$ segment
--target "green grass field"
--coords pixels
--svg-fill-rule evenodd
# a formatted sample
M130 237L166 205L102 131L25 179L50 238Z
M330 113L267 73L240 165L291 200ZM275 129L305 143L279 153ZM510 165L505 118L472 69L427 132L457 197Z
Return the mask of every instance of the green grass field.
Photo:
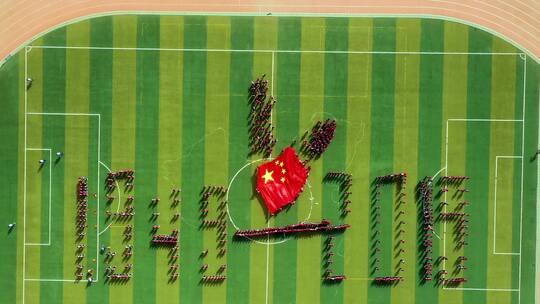
M479 29L443 20L404 18L285 17L120 15L93 18L61 27L34 40L0 67L0 139L1 227L7 229L0 235L0 303L55 304L60 303L117 304L174 303L306 303L531 304L535 299L538 163L534 157L539 145L539 64L505 41ZM257 162L240 169L261 156L248 157L247 90L251 81L264 73L270 82L271 92L278 100L272 116L278 141L274 156L321 119L337 119L336 138L322 158L312 163L309 186L295 205L267 222L263 208L253 193L252 178ZM458 256L467 255L466 283L450 289L420 280L422 263L417 245L422 228L414 187L421 178L437 175L468 175L469 246L456 248L451 225L436 220L433 256L448 255L450 273ZM347 231L335 237L333 272L348 276L341 284L327 284L322 281L324 235L257 242L233 240L234 225L244 229L323 220L352 225ZM391 191L383 193L381 212L381 269L390 276L400 258L406 259L402 282L389 288L373 285L371 269L372 221L370 217L372 182L376 176L402 171L409 173L405 203L401 209L393 208ZM227 255L217 258L216 230L200 228L199 194L204 185L228 185L235 175L229 191L229 215ZM98 283L74 282L76 261L76 184L79 176L88 176L90 197L84 265L97 271ZM116 199L108 205L103 185L107 172L133 167L136 177L134 190L136 214L131 221L106 220L105 211L124 207L125 192L115 191ZM127 262L117 255L110 264L122 269L126 263L133 263L133 278L126 283L106 283L100 246L110 246L119 253L124 249L123 230L128 223L134 226L133 257ZM180 231L179 279L169 283L169 250L150 247L151 226L158 223L164 233L176 228ZM337 185L321 181L328 171L344 170L353 174L351 213L342 219L336 205ZM207 274L213 274L221 264L227 264L227 280L221 284L201 284L201 264L209 264ZM405 253L396 257L397 221L405 221ZM172 208L168 198L172 188L182 188L180 206ZM449 209L463 199L448 192ZM162 198L157 208L148 207L152 197ZM170 221L175 212L181 212L181 221ZM8 234L7 223L17 222L16 228ZM26 91L25 77L32 77L32 86ZM54 160L57 150L66 153L58 162ZM155 223L150 217L155 210L161 214ZM199 253L209 248L209 255L202 260ZM38 159L49 160L40 171ZM444 198L436 195L435 206ZM211 205L210 218L217 214Z

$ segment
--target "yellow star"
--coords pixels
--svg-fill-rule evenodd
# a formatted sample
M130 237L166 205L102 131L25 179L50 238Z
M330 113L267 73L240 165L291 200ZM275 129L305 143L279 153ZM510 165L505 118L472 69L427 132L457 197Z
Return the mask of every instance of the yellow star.
M283 169L281 170L282 174L285 174L287 172L285 171L287 170Z
M277 165L279 165L279 160L276 160L275 163Z
M283 184L285 182L285 178L283 177L280 179Z
M279 165L282 167L284 166L284 163L282 162L281 161Z
M263 179L264 177L264 181L265 185L268 181L274 181L273 176L272 178L273 171L271 171L269 172L266 168L265 173L262 177Z

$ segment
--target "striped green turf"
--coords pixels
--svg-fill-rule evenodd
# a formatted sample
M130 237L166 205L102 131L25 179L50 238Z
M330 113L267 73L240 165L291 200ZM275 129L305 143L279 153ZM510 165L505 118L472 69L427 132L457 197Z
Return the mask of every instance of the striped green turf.
M0 224L17 221L17 229L0 237L0 256L3 260L0 303L24 303L325 303L533 303L535 289L537 161L533 157L538 145L538 93L539 65L510 44L472 27L435 19L290 17L122 15L92 18L57 29L32 42L33 49L15 54L0 70L0 98L4 103L0 134L3 141L0 178L4 203ZM235 174L247 163L261 156L248 157L247 88L251 80L265 73L278 102L272 116L278 142L274 156L319 120L329 118L339 122L334 141L322 158L311 163L310 184L295 205L267 221L259 198L253 196L251 176L258 162ZM469 246L456 250L452 223L444 236L442 220L435 225L434 258L446 251L450 273L459 254L468 255L465 290L445 290L433 282L421 283L421 255L416 249L420 226L413 189L420 177L437 174L471 175L466 198L471 201ZM200 228L199 192L204 184L227 185L236 174L229 196L230 217L239 228L257 228L327 218L336 223L350 223L353 228L335 237L333 273L349 277L341 285L322 282L324 237L274 239L282 244L261 244L233 239L234 227L229 221L227 255L217 259L215 230ZM135 218L130 221L106 220L105 210L125 209L125 193L108 206L100 187L100 210L96 210L97 199L91 195L84 265L95 270L99 262L99 282L90 285L49 280L73 280L75 265L74 187L78 176L89 176L91 194L96 193L109 169L135 168ZM372 274L371 182L377 175L406 170L409 174L405 212L405 253L397 256L397 212L391 187L383 188L381 230L381 272ZM180 227L180 278L169 283L169 251L149 246L151 224L149 202L154 196L160 196L160 234ZM336 203L337 185L322 183L323 174L334 169L353 173L352 213L342 218ZM121 270L126 263L134 263L132 280L124 284L105 282L103 255L96 253L96 245L110 246L118 253L111 264ZM401 275L406 279L395 287L378 287L369 279L376 275L394 275L401 255L407 260ZM201 264L209 263L208 275L227 263L227 281L220 285L201 285ZM124 225L134 224L134 257L122 262ZM49 157L47 152L23 151L25 147L67 152L63 160L38 170L37 160ZM25 131L25 95L29 112L94 113L98 116L27 115ZM180 208L170 208L169 191L177 186L182 188ZM525 119L513 122L493 121L449 121L447 152L447 119ZM523 159L498 160L498 177L495 181L495 156L523 154ZM513 256L492 255L494 237L497 251L522 252ZM49 241L49 211L51 216L51 246L22 245ZM32 87L25 93L25 70L34 79ZM463 199L449 196L450 209ZM177 209L182 215L178 222L169 221ZM474 52L483 54L440 54L431 52ZM203 260L198 255L207 247L211 254ZM92 49L66 49L62 46L97 47ZM497 210L493 205L495 184L497 189ZM138 50L130 48L165 48L169 50ZM445 197L436 195L435 206ZM521 291L488 291L484 288ZM398 52L430 52L394 54Z
M338 124L345 124L347 120L347 109L348 53L326 53L324 71L324 92L323 119L335 119ZM322 158L323 164L323 172L345 170L346 151L344 148L346 144L347 128L338 128L333 142ZM346 51L348 47L348 19L332 18L326 20L325 46L327 50L338 51ZM342 217L341 213L338 187L334 184L327 183L322 186L322 218L330 219L335 225L347 221ZM320 292L320 301L326 303L343 301L343 284L331 284L323 282ZM332 249L335 253L334 262L331 267L336 275L344 274L344 261L343 257L344 245L344 233L336 233L334 241L335 245ZM321 247L327 238L321 237ZM323 259L320 264L323 265Z
M471 180L467 182L467 186L473 191L467 194L467 199L475 203L470 206L470 238L475 240L471 245L466 247L464 252L471 262L478 266L478 270L468 272L471 286L486 286L487 264L487 237L481 237L487 235L488 224L488 202L486 194L489 188L488 182L489 158L480 156L489 156L490 123L466 122L466 175L470 176ZM489 118L491 109L490 102L491 58L487 56L480 56L470 55L468 69L467 116L473 118ZM491 52L491 36L477 30L469 31L469 52ZM464 297L464 303L474 302L485 303L486 292L465 292Z
M3 143L2 148L0 148L1 154L0 165L6 170L10 172L17 172L20 154L18 150L19 122L19 104L16 102L5 103L5 117L0 122L0 138ZM3 174L0 178L0 183L5 186L0 189L1 196L5 198L7 202L16 202L14 203L7 203L0 214L0 223L17 223L19 227L23 227L22 222L18 222L17 217L19 207L18 198L19 180L12 175ZM19 61L17 56L4 66L0 68L0 99L6 101L11 100L15 101L19 100L19 89L17 85L12 85L18 83L19 79ZM21 229L14 229L5 236L0 239L0 248L12 248L12 250L3 250L0 253L0 258L3 262L1 267L1 271L6 274L12 274L11 278L16 277L17 267L17 250L18 244L17 239ZM5 289L0 295L0 302L9 303L15 303L16 299L17 285L18 281L12 280L1 282Z
M187 261L181 264L180 281L180 301L190 303L200 303L202 299L202 288L199 271L201 266L199 256L203 249L202 232L199 228L199 220L200 213L199 206L200 192L204 183L204 161L205 125L201 122L205 121L205 90L207 59L207 52L193 51L195 52L185 52L184 57L186 64L183 71L183 100L186 100L183 107L182 126L183 132L182 137L182 176L190 178L183 178L181 182L182 187L182 204L181 213L184 220L180 227L180 243L185 244L180 251L180 261ZM207 26L205 17L185 17L184 48L203 49L207 46ZM187 225L186 221L190 221L191 225Z
M274 77L276 78L274 92L278 100L275 109L272 122L275 126L275 134L278 139L278 143L274 149L273 155L278 155L284 147L289 146L298 133L300 74L300 53L281 53L276 56ZM286 237L288 239L280 244L274 246L274 260L281 262L273 264L273 293L272 297L274 303L294 303L296 298L296 284L280 284L280 282L296 282L297 256L297 240ZM302 27L300 18L288 18L279 21L278 36L278 49L283 50L300 49L300 36ZM298 222L298 208L291 208L288 212L277 215L273 223L276 226L282 226ZM285 239L275 238L280 241Z
M300 65L300 84L299 123L298 136L302 136L306 131L313 127L314 121L322 118L324 99L324 77L320 73L324 68L324 53L302 53ZM320 239L306 237L297 242L298 249L297 253L296 286L296 302L303 301L314 303L320 302L320 280L306 280L305 277L319 278L320 274L321 253L322 249ZM308 185L309 196L303 196L297 204L299 206L298 221L321 217L321 203L322 184L317 181L322 181L322 167L320 162L312 164L309 176L310 188ZM301 49L319 50L324 49L325 22L324 18L302 19ZM313 200L309 200L312 194Z
M110 50L90 50L89 59L90 74L89 77L89 94L90 102L89 109L90 113L100 113L101 117L101 123L97 123L93 119L90 124L93 131L101 125L100 161L109 165L111 164L111 139L112 107L111 103L103 103L102 100L111 100L112 96L112 72L113 52ZM112 17L103 17L90 20L90 45L101 47L111 47L113 42L112 31ZM87 291L86 300L88 304L108 303L109 297L109 289L107 284L97 284ZM106 205L104 201L100 208L100 220L98 230L101 231L105 228L103 213ZM103 233L99 239L102 244L109 243L110 237L109 233ZM106 176L108 171L100 164L99 170L100 176ZM98 255L97 259L100 264L103 258ZM105 278L102 276L97 278L101 280Z
M137 202L137 211L147 210L152 198L157 195L158 178L157 174L158 140L157 134L159 130L159 51L136 52L136 125L135 168L137 180L136 198ZM147 284L156 280L155 270L156 266L155 249L150 246L146 234L150 233L149 216L139 216L134 217L134 224L142 234L135 237L134 250L137 254L137 265L134 269L134 297L138 303L154 303L156 295L155 284ZM137 48L158 48L160 44L159 36L160 24L160 18L156 15L139 17L137 21ZM169 231L158 231L162 233L169 233Z
M244 84L251 80L254 53L248 52L234 52L230 54L229 98L228 102L229 122L229 142L227 148L229 157L228 162L229 181L244 164L248 151L248 135L247 125L242 123L248 114L247 103L247 95ZM250 282L249 277L250 247L248 242L236 242L229 236L229 250L227 254L227 303L249 303L249 294ZM232 18L231 23L231 49L253 49L253 36L254 26L252 18ZM240 201L246 203L250 202L250 192L232 191L229 194L229 201ZM249 226L250 213L239 214L230 212L238 225ZM250 179L240 178L235 182L234 187L250 187ZM229 223L227 231L230 236L236 230Z
M111 128L111 162L109 167L114 171L135 167L136 157L136 98L136 81L137 63L136 52L116 49L112 53L113 59L112 69ZM113 18L113 46L117 48L128 47L137 47L137 18L130 16L124 16L120 18ZM123 240L123 227L128 224L125 220L119 220L112 218L105 223L112 225L108 228L109 238L109 243L103 243L104 246L110 246L112 251L122 252L126 243ZM134 292L133 279L129 282L120 284L114 283L109 284L109 303L129 303L134 301ZM112 194L117 198L107 207L112 213L119 209L124 210L127 204L125 203L128 193L124 189L124 182L119 182L118 192ZM124 266L118 255L108 264L103 266L115 266L119 273ZM146 236L144 226L139 228L142 233L135 233L128 243L134 246L137 238ZM137 262L137 256L133 256L132 261L135 269ZM137 187L132 194L137 196ZM133 226L133 220L128 222ZM145 202L142 197L140 202Z
M373 54L372 65L373 74L371 92L371 114L370 121L379 121L371 126L371 144L369 169L370 173L369 180L364 182L371 183L370 196L375 184L371 184L376 177L393 171L393 147L394 115L387 115L394 112L394 102L395 58L395 54ZM381 221L375 227L374 214L370 212L370 228L369 267L370 277L383 276L394 276L394 271L391 259L394 255L392 234L394 224L394 186L385 186L381 191L380 207ZM373 27L373 50L391 52L395 51L396 37L396 19L375 19ZM391 303L391 291L387 288L381 288L375 285L371 285L368 291L369 302L376 303ZM381 239L380 254L375 253L375 239ZM374 271L375 257L380 257L379 270ZM375 236L375 231L379 231L379 236ZM377 73L373 71L386 71L383 73ZM381 216L387 214L389 216Z
M159 63L159 129L158 176L163 178L166 182L158 181L158 196L164 201L157 208L160 213L157 223L166 231L179 228L180 224L179 219L173 220L173 215L180 210L181 204L173 207L171 203L174 198L170 197L173 188L178 188L181 180L181 160L179 156L181 149L182 125L178 118L182 116L182 73L170 73L181 68L183 64L183 52L161 52ZM172 304L179 303L179 284L162 284L163 280L169 280L170 274L170 264L178 264L174 262L165 263L170 260L170 249L156 250L156 278L155 282L156 294L156 304L166 301ZM160 48L181 48L183 44L183 21L181 17L162 16L160 24Z
M66 106L66 49L48 49L43 51L43 112L66 112ZM64 246L73 246L68 243L64 244L64 232L63 225L53 225L51 220L51 246L41 248L40 277L46 279L62 279L64 274L63 267L71 267L63 263ZM54 214L54 222L64 223L64 210L72 206L68 197L64 197L64 193L71 181L64 181L64 162L53 163L53 159L48 159L48 166L53 165L51 178L55 181L51 185L51 194L56 203L51 205L50 215ZM43 146L58 151L65 151L65 118L61 116L44 116L43 121ZM40 284L41 289L48 292L40 292L40 302L44 303L57 301L63 294L63 285L43 280ZM44 38L44 43L62 45L66 43L66 28L60 28ZM49 223L49 214L47 208L42 208L41 224ZM46 201L44 196L41 201ZM41 241L45 242L43 236Z
M468 56L445 56L442 63L443 67L442 75L439 76L442 87L441 113L443 121L456 117L466 117L467 79L467 74ZM440 134L439 141L435 143L438 150L442 151L438 166L436 164L430 169L432 173L439 168L447 168L440 173L445 174L456 174L460 172L464 172L464 154L463 145L456 145L455 141L463 141L465 132L463 123L460 125L452 125L452 142L451 146L449 140L448 151L449 159L446 163L445 126L441 127L436 134ZM444 23L444 50L447 52L467 52L468 46L468 28L459 24ZM447 291L439 291L439 302L442 303L453 301L457 303L463 303L462 291L454 291L450 293ZM444 253L445 246L444 242L440 241L438 249L440 254ZM463 250L455 251L448 251L447 255L463 254ZM439 230L444 226L439 225ZM452 242L447 245L452 247Z
M427 176L433 176L444 166L444 162L439 155L433 153L432 151L441 151L444 147L444 143L441 138L444 134L444 126L440 123L443 113L443 73L444 69L443 62L447 57L437 56L421 55L419 65L419 110L418 114L419 118L418 133L418 159L423 160L418 162L417 168L418 172L418 180ZM437 20L422 20L421 25L420 50L425 52L436 51L444 51L443 46L445 35L444 31L445 23ZM422 303L425 299L433 303L437 303L437 289L433 288L434 283L423 283L420 277L415 280L419 283L416 288L416 303ZM437 250L438 240L434 237L433 257L437 257L437 254L443 254ZM416 272L421 274L422 263L418 263L416 267L420 270ZM417 261L420 262L423 255L419 253ZM434 206L438 207L438 202L434 201ZM417 210L421 212L421 206L417 206Z

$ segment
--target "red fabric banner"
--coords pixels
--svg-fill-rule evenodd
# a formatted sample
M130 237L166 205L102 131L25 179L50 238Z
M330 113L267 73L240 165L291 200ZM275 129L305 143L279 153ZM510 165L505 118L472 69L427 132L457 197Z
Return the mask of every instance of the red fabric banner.
M257 190L261 195L264 200L270 214L273 215L280 211L282 208L295 201L303 189L308 176L308 171L302 164L293 148L287 146L278 157L271 161L261 165L257 169Z

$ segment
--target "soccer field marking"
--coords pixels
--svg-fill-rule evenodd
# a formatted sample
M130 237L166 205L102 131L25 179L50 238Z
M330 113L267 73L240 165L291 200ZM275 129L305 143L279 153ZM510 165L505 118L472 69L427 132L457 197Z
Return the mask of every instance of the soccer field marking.
M114 47L103 47L81 46L59 46L43 45L41 46L31 46L32 48L49 49L70 49L93 50L102 50L147 51L168 51L201 52L246 52L269 53L314 53L347 54L368 54L391 55L462 55L468 55L491 56L491 55L510 56L522 55L522 52L462 52L436 52L420 51L414 52L382 51L358 51L320 50L289 50L267 49L218 49L196 48L158 48Z
M538 259L540 256L538 253L540 252L540 225L536 225L536 250L537 256L535 260L536 261L535 266L535 279L536 287L539 282L538 263L540 262ZM538 154L536 159L537 165L537 190L536 194L537 202L536 218L537 222L540 217L540 204L537 203L540 202L540 192L538 191L540 188L540 161L538 161ZM540 144L540 123L539 122L538 128L538 133L537 144ZM539 292L535 292L535 303L539 303L538 300ZM538 116L538 123L540 120L540 110ZM540 97L539 95L538 103L540 105ZM537 149L540 150L540 146L537 146Z
M49 169L49 177L48 210L48 242L46 243L24 243L25 246L50 246L51 244L51 219L52 193L51 189L52 181L52 165L50 164L48 165ZM25 154L29 151L48 151L49 153L49 162L52 163L52 149L48 148L25 148ZM24 217L26 217L26 213L25 212ZM26 230L26 227L23 228Z
M25 218L26 210L26 181L27 159L26 151L27 145L27 100L28 96L27 94L27 90L24 90L24 113L25 111L24 120L24 146L25 152L23 158L23 196L23 244L22 275L22 303L25 304L25 288L26 256L26 246L23 245L26 243L26 216ZM24 53L25 58L24 61L24 83L28 77L28 66L27 66L29 47L26 47Z
M99 230L100 190L100 172L99 167L101 162L100 158L101 126L101 115L97 113L60 112L28 112L28 101L27 90L25 90L25 97L24 140L24 146L25 150L24 157L24 164L23 185L24 189L23 194L23 244L26 244L26 197L27 161L26 152L28 148L27 145L27 122L28 116L40 115L43 116L81 116L98 117L97 150L97 180L96 184L97 192L97 209L96 216L97 220L96 231L96 274L94 282L99 282L99 241L100 237ZM25 281L60 282L78 282L80 281L69 279L53 279L31 278L26 278L26 246L23 246L23 266L22 299L22 303L25 304ZM28 68L27 59L28 53L32 48L27 46L25 54L25 82L28 74L27 70Z
M497 252L496 249L496 236L497 228L496 230L497 212L497 192L498 170L498 163L499 159L521 159L522 161L523 156L506 156L500 155L502 156L496 156L495 164L495 168L494 191L494 204L493 227L493 254L496 255L519 255L522 253L520 252L515 253L513 252L507 253L501 252Z
M120 208L121 202L121 193L117 180L115 180L116 188L118 195L118 204L116 212L118 213ZM104 234L103 233L108 230L109 227L111 227L112 221L111 219L111 223L109 223L107 227L105 227L100 233L99 231L98 235ZM103 162L99 161L99 164L106 168L109 171L107 172L112 172L112 170L106 165ZM99 230L99 225L98 228ZM99 210L98 211L99 213Z
M445 175L448 175L448 151L449 144L448 140L449 136L449 122L505 122L522 123L522 156L512 156L523 158L524 152L524 140L525 132L524 128L525 124L525 77L523 83L524 91L523 99L522 119L485 119L455 118L447 119L446 123L445 138ZM518 292L518 304L520 303L521 290L521 269L522 265L521 258L521 254L508 254L511 255L517 255L519 259L518 289L490 288L450 288L443 286L442 290L452 290L475 291L497 291ZM520 193L521 197L520 204L520 230L519 235L520 243L519 247L522 252L522 228L523 220L522 216L523 208L523 186L524 182L523 177L523 162L522 160L521 181L521 186ZM445 220L443 223L443 256L446 256L446 235L447 225ZM446 269L446 260L443 260L443 269ZM444 194L444 200L447 201L447 191ZM446 214L447 211L447 206L445 205L443 209Z
M526 78L527 56L523 60L523 85L522 108L522 116L523 121L522 126L521 156L524 157L525 135L525 124L526 102ZM522 253L522 240L523 234L522 230L523 226L523 204L524 170L524 163L522 160L521 165L521 184L520 207L520 225L519 249ZM519 255L518 284L518 289L521 289L521 283L522 279L521 275L522 261L522 257L523 256ZM522 303L521 302L521 292L518 293L518 304ZM537 265L534 266L537 267Z

